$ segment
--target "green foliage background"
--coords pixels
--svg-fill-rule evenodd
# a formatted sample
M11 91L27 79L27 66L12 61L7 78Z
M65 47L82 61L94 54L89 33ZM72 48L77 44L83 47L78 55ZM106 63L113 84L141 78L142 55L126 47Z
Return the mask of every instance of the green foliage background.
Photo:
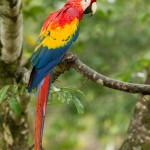
M99 72L107 76L120 80L129 82L144 83L147 71L150 64L150 57L149 44L150 30L149 26L150 22L150 9L148 0L136 0L132 1L120 0L98 0L98 11L92 18L88 15L84 16L83 20L80 27L80 35L78 39L71 48L70 51L77 54L80 59L89 66ZM135 104L139 96L125 93L102 87L90 81L83 85L84 78L79 74L73 70L71 70L59 78L60 82L56 82L54 86L62 87L71 86L76 87L85 93L85 97L77 96L80 99L84 106L84 115L80 116L77 112L74 104L59 104L57 96L53 97L53 102L48 105L44 131L43 145L44 149L61 150L115 150L120 146L128 127ZM61 0L23 0L24 30L24 56L27 60L31 57L43 23L50 13L59 9L63 6L65 1ZM33 145L36 99L34 92L31 96L31 101L28 108L30 128L30 137L29 144Z

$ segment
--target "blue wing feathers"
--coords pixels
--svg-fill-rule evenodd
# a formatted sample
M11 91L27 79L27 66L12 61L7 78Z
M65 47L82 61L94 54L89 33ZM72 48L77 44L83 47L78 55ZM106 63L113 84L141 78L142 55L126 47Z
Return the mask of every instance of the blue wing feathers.
M71 45L77 38L79 34L79 28L78 28L74 36L72 37L74 38L71 38L65 46L54 49L48 49L48 47L46 47L40 46L37 51L33 53L33 55L31 59L31 61L36 68L40 68L44 66L50 61L52 61L58 57L65 47L68 47L68 45Z
M33 72L32 70L30 81L28 87L28 91L31 92L34 87L41 82L44 77L51 71L52 71L55 66L59 63L74 41L76 41L77 38L79 34L79 28L78 28L75 34L68 42L65 46L54 49L48 49L48 47L46 47L40 46L36 52L34 52L33 57L32 55L31 61L33 64Z
M34 67L35 69L33 77L31 83L28 88L28 91L31 92L34 87L45 77L48 73L52 71L55 66L59 63L64 56L65 54L68 50L71 45L69 45L63 50L65 51L62 51L61 55L55 59L56 60L51 61L43 67L41 68L36 68Z
M33 58L34 59L33 64L33 66L37 67L35 68L40 68L45 66L48 62L55 60L59 55L64 48L65 50L65 47L63 47L55 49L50 49L50 50L46 47L44 47L40 53L36 58L37 59Z

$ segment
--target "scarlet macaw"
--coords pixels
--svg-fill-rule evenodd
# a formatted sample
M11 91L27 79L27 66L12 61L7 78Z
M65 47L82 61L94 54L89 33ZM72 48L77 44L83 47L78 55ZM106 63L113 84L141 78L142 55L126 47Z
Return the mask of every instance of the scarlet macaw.
M64 56L74 41L78 38L79 32L79 24L82 19L83 15L88 13L92 13L92 16L96 11L97 7L96 2L96 0L69 0L62 9L59 10L49 15L44 24L41 31L37 47L36 47L32 57L31 60L33 67L30 77L28 88L28 91L31 92L33 88L37 85L37 104L36 111L35 134L35 143L34 150L40 150L40 147L42 147L42 138L44 122L46 108L49 91L51 84L52 79L53 69L61 60Z

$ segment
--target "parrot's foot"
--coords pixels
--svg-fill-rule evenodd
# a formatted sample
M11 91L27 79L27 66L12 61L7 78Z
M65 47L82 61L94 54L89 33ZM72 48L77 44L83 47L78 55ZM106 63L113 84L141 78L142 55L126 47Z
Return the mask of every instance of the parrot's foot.
M68 53L70 54L67 53L62 60L62 62L68 62L69 63L74 62L77 57L75 54Z

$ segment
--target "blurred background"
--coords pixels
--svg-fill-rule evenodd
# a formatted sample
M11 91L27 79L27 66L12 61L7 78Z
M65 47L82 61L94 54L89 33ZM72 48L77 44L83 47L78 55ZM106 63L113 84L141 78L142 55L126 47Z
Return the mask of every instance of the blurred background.
M150 18L150 4L148 0L143 1L139 0L129 1L131 0L97 0L98 10L96 14L92 17L89 15L85 15L80 26L80 34L78 39L70 49L70 52L75 53L78 57L80 59L90 67L103 75L122 81L138 83L144 83L150 61L149 41L150 35ZM72 86L81 90L85 95L85 97L75 94L84 105L84 114L80 115L73 103L67 104L59 104L57 96L54 97L48 106L45 123L43 142L43 147L47 150L115 150L120 147L125 137L135 104L139 97L139 95L129 94L104 87L98 85L88 80L85 85L83 83L86 79L74 70L71 70L60 77L59 81L55 82L54 86L63 88L64 87ZM45 20L49 14L61 8L65 2L64 0L23 0L24 30L24 57L27 61L31 57L38 39L41 28ZM32 146L34 142L34 127L36 104L36 94L33 92L28 108L30 128L30 138L29 142Z

